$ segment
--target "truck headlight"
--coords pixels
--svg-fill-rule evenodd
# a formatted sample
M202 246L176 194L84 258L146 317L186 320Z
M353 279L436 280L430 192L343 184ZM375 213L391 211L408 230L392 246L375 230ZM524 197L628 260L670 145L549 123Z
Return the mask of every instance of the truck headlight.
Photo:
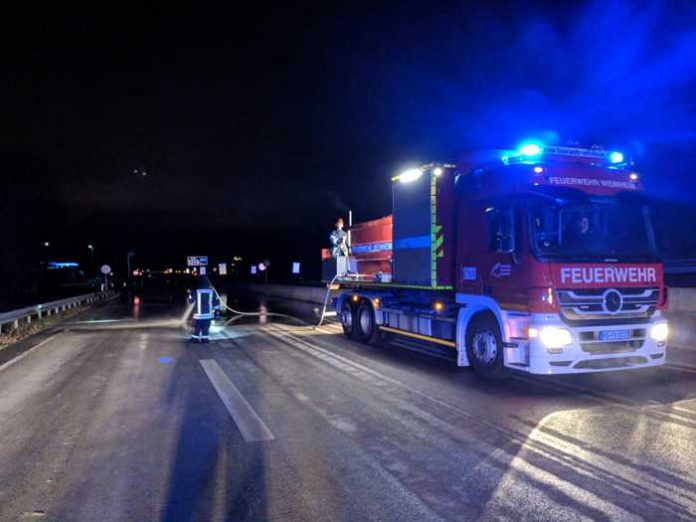
M664 323L659 323L652 326L650 330L650 335L651 339L657 342L666 342L669 332L668 324L663 322Z
M563 328L551 326L547 326L540 329L532 328L529 329L529 337L532 338L538 337L543 345L549 348L558 348L572 344L572 338L569 330Z

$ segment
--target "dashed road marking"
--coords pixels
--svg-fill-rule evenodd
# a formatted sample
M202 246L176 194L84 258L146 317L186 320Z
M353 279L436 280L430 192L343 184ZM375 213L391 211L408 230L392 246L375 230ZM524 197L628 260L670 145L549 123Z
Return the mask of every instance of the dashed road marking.
M204 359L199 361L217 393L247 442L254 441L267 441L276 439L274 435L236 387L214 359Z

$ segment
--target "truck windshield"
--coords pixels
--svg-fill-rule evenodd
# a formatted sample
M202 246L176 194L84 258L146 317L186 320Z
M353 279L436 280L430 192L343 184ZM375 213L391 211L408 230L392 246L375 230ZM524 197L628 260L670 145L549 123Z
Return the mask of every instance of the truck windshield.
M645 203L633 201L629 202L619 201L615 198L589 198L567 199L539 196L533 196L526 203L530 223L532 247L537 256L544 258L583 261L603 260L608 258L627 261L652 260L658 256L648 207Z

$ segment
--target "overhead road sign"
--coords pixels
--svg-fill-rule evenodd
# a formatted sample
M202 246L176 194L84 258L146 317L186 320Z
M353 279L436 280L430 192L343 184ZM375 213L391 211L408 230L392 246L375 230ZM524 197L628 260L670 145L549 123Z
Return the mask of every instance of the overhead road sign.
M187 256L187 267L199 267L208 265L208 256Z

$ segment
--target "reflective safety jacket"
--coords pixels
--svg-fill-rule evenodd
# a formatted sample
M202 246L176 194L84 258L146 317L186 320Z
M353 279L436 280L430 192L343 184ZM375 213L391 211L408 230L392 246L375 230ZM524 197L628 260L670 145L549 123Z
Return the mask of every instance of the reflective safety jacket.
M213 319L215 312L220 310L220 303L218 297L212 289L208 288L204 288L195 290L195 293L192 293L190 298L191 302L195 302L196 305L193 317L195 319Z
M349 255L349 251L347 243L347 232L341 229L336 228L330 235L331 247L331 251L332 257L336 258Z

